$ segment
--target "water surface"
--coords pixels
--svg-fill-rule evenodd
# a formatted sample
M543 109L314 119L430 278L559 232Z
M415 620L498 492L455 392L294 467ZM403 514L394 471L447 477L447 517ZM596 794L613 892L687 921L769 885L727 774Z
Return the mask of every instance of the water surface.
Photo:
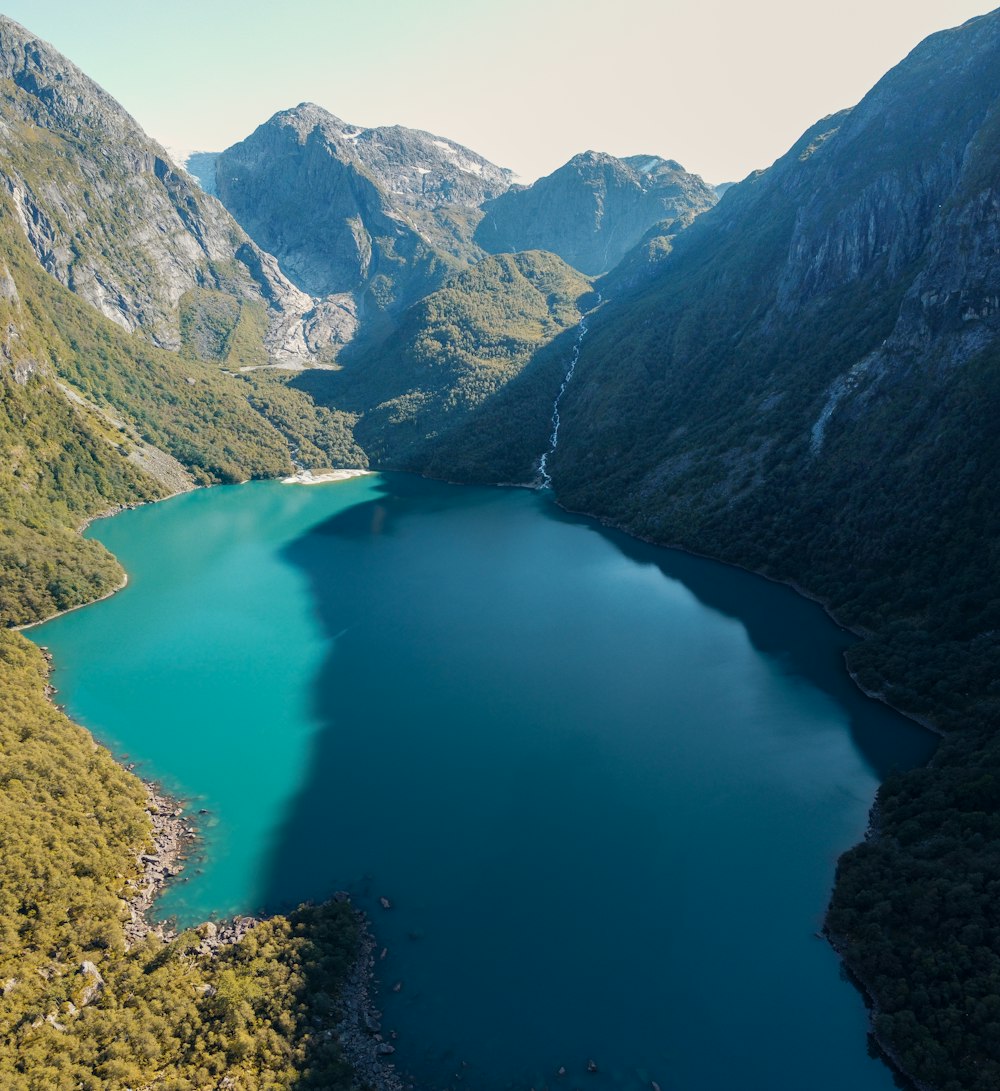
M818 931L838 854L861 837L879 778L928 757L931 741L920 730L858 694L842 669L847 638L814 606L785 589L723 566L650 547L558 511L545 493L447 486L391 474L306 489L267 483L198 492L95 524L92 532L121 558L131 576L126 592L34 631L54 652L61 698L100 738L208 813L204 869L167 893L161 907L189 924L212 914L280 908L347 887L369 911L387 958L378 964L386 1026L399 1030L397 1061L424 1087L660 1087L688 1091L889 1091L891 1074L865 1054L865 1008Z

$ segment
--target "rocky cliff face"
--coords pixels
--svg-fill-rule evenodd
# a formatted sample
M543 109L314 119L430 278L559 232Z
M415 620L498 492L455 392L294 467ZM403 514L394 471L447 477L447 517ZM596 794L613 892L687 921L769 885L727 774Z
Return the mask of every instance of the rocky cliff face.
M175 349L181 345L180 310L185 295L195 289L219 290L242 303L262 305L267 313L266 347L273 355L306 357L317 341L333 347L349 335L355 322L351 300L334 301L329 329L317 330L315 301L289 283L273 259L258 248L216 201L206 196L139 127L117 102L51 47L11 20L0 16L0 182L10 195L25 234L44 269L119 325L144 334L157 345ZM301 318L309 314L313 332L307 335Z
M277 114L245 140L220 154L214 180L221 199L261 246L276 254L297 286L314 294L357 291L379 309L393 309L428 293L477 255L469 240L479 202L508 188L511 176L468 149L428 133L397 127L365 129L347 124L321 108L308 103Z
M514 189L484 204L484 216L475 233L475 242L492 253L537 249L549 250L588 275L598 275L614 267L655 225L662 225L661 234L674 234L717 201L714 190L695 175L687 173L677 162L653 156L636 156L624 159L588 150L530 187Z

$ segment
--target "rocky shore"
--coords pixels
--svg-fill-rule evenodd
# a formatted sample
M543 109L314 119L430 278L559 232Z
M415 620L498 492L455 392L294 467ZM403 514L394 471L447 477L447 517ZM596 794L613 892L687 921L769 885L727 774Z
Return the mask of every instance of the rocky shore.
M139 854L138 861L142 868L142 876L133 881L126 901L131 918L125 925L126 946L130 947L140 942L151 932L169 940L177 933L167 924L162 922L150 924L146 915L168 880L179 874L187 857L197 841L196 828L184 819L183 806L159 793L153 785L146 783L147 797L146 811L151 821L153 846L151 851Z
M404 1091L404 1084L394 1067L387 1059L396 1051L382 1031L381 1014L374 1006L373 994L376 943L369 927L367 916L363 912L357 911L360 927L358 954L351 972L341 991L340 1000L340 1018L333 1029L341 1045L345 1059L352 1067L361 1085L370 1087L375 1091ZM339 893L334 898L348 900L347 894Z

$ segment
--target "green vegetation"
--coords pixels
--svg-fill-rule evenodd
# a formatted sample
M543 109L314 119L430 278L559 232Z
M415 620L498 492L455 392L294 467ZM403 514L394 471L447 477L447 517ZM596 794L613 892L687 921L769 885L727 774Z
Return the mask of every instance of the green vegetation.
M530 405L523 397L514 396L526 416L543 431L559 379L554 368L534 367L534 356L580 319L579 303L591 294L590 281L553 255L537 252L489 257L408 309L389 336L347 357L341 371L308 373L293 383L320 403L348 409L356 414L355 436L374 464L411 469L443 468L444 474L462 473L467 460L475 460L477 442L491 444L494 437L482 435L456 459L434 453L456 428L467 438L473 437L472 412L503 394L526 371L540 371L544 382L518 387L534 396L544 388L544 395ZM500 447L508 449L512 438L507 434Z
M255 230L302 276L366 292L369 341L339 356L340 368L295 375L264 369L267 310L242 264L208 258L245 238L164 162L112 102L62 72L37 92L0 80L5 193L0 204L0 624L0 1085L15 1090L153 1088L168 1090L347 1087L351 1079L326 1028L356 942L354 919L344 907L307 908L269 921L211 958L195 933L125 948L123 901L151 835L143 787L46 700L43 657L9 628L91 600L121 582L118 562L77 530L92 515L189 486L290 472L289 449L306 466L382 464L466 480L525 481L547 443L550 410L592 285L552 255L533 252L487 258L464 273L481 213L413 214L423 234L390 213L366 172L314 174L269 157L247 200L261 206ZM866 638L849 652L849 666L864 689L949 733L932 768L892 778L879 794L876 835L841 859L828 925L851 968L877 998L876 1034L907 1070L942 1091L986 1091L1000 1085L1000 552L1000 448L994 410L1000 400L995 233L997 135L995 17L986 17L922 46L858 109L820 122L773 169L743 183L713 212L676 236L656 231L604 283L609 303L592 318L576 378L562 406L564 426L551 469L560 500L650 539L713 555L806 588ZM818 448L811 432L838 381L862 360L870 363L827 421ZM98 314L87 297L182 352L167 353ZM358 218L345 222L332 198L339 184L358 185ZM191 274L177 308L168 272L176 260Z
M203 358L218 358L219 296L229 295L231 307L251 306L265 316L261 285L255 283L249 269L234 258L219 259L219 252L236 253L247 241L234 222L222 219L193 182L173 170L120 107L106 99L83 76L47 71L43 79L54 80L54 86L34 88L31 80L0 79L0 114L3 118L3 170L11 195L28 223L35 250L49 272L78 295L140 327L155 343L173 347L180 339ZM177 313L175 281L203 285L188 295L215 294L203 325L188 298ZM264 330L256 318L238 332L243 351L262 355ZM17 44L12 40L9 51L16 56Z
M312 468L338 467L343 468L365 468L369 465L367 455L354 439L353 430L358 415L318 404L295 385L295 373L277 369L247 372L240 377L250 387L247 397L248 403L270 422L285 438L297 461Z
M995 317L996 269L980 248L992 230L983 209L996 206L996 94L983 82L996 65L996 19L990 17L930 42L854 111L819 123L773 169L742 184L674 241L672 251L644 285L621 284L591 322L575 380L564 401L562 439L550 466L560 502L587 511L648 539L723 559L804 588L865 639L850 650L847 664L865 690L949 734L931 768L893 778L879 795L877 835L842 859L828 922L849 967L876 997L878 1038L912 1076L942 1091L986 1091L1000 1080L996 997L1000 991L1000 855L1000 751L995 735L1000 709L1000 447L994 412L1000 392L1000 330ZM930 72L935 80L935 111L921 114Z
M87 420L84 413L73 408L47 378L34 374L21 386L10 368L0 366L0 557L0 624L23 624L94 599L114 588L124 576L116 561L98 543L82 539L76 529L90 515L120 503L156 498L164 494L161 486L119 455Z
M0 259L4 260L17 286L20 298L7 304L14 333L7 338L17 359L34 359L45 374L64 381L96 407L117 419L124 419L124 436L160 447L189 467L198 483L231 482L281 473L290 468L286 444L274 428L249 406L238 382L214 366L194 360L180 362L176 355L150 346L144 339L120 329L60 285L39 267L13 220L13 214L6 207L0 210Z
M932 767L889 779L880 791L876 822L877 834L842 857L827 926L843 956L879 1002L874 1020L875 1033L906 1068L940 1091L991 1091L1000 1085L1000 746L996 735L972 731L951 735L942 745Z
M179 310L182 345L181 355L189 359L218 360L230 367L263 366L269 362L264 343L267 324L266 308L262 302L251 303L231 293L210 289L201 288L189 290L180 300Z

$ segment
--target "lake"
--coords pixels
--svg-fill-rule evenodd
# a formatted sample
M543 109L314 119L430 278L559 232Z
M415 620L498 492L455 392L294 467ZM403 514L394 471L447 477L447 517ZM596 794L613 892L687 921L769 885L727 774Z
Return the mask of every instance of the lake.
M860 694L846 676L841 655L852 638L796 593L730 567L647 545L557 509L548 491L451 486L393 473L308 488L268 482L198 491L98 522L88 531L122 559L130 586L112 599L51 621L30 634L54 653L59 700L115 752L201 810L204 853L158 905L184 925L235 912L274 911L347 888L369 913L385 960L378 963L384 1027L398 1030L396 1062L420 1087L648 1089L653 1079L666 1091L889 1091L893 1076L866 1052L867 1012L819 931L839 854L862 837L877 784L890 771L927 761L934 744L929 734Z

